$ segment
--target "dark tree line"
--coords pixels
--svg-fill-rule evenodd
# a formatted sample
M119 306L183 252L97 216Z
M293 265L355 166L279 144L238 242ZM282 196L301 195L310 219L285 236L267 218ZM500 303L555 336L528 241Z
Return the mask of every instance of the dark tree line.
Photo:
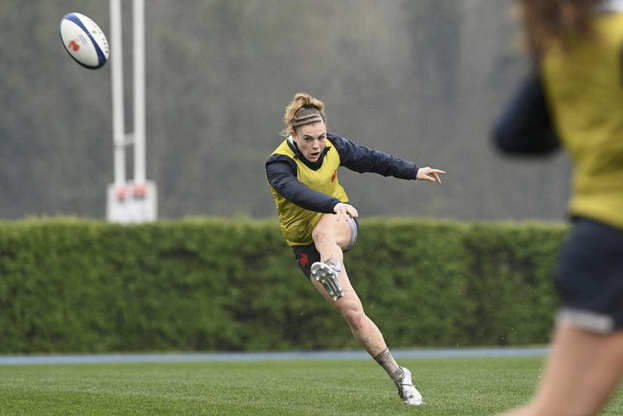
M511 0L392 0L296 1L264 0L151 0L146 2L147 80L147 176L158 183L160 216L212 215L273 217L274 209L263 170L264 160L279 142L284 107L297 91L307 91L326 102L330 130L361 143L425 165L441 167L449 171L442 188L344 171L340 177L362 215L411 215L479 219L523 218L562 219L568 191L568 164L564 156L528 162L507 160L491 149L488 136L491 124L528 65L517 43L518 31L507 13ZM108 2L68 0L33 2L6 0L0 6L0 218L18 218L29 215L105 216L105 188L112 178L112 139L110 66L94 72L83 69L70 60L59 41L58 24L63 15L74 10L93 18L107 34L110 28ZM124 56L126 67L126 129L131 131L131 1L124 3Z

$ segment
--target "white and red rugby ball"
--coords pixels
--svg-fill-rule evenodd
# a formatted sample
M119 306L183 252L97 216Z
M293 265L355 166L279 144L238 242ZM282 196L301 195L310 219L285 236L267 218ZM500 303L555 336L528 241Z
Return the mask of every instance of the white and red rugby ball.
M60 25L60 35L62 43L69 54L74 60L84 67L91 69L98 69L105 65L109 58L109 48L107 38L103 32L95 22L86 16L79 13L69 13L62 18Z

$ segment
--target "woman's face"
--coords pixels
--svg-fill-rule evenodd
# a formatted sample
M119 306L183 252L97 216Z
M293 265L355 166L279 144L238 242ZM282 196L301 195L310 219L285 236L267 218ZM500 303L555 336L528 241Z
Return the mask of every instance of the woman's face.
M323 122L316 122L318 123L309 124L297 127L293 135L292 134L293 139L297 144L299 149L305 158L311 162L316 162L322 153L326 145L326 124Z

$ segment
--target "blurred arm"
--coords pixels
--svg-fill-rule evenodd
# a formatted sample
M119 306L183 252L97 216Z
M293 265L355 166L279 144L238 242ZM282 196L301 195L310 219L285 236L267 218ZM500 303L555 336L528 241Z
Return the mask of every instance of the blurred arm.
M535 71L525 79L513 96L505 111L496 123L493 132L493 138L497 147L504 152L522 154L546 154L559 147L559 141L552 125L546 101L542 81Z

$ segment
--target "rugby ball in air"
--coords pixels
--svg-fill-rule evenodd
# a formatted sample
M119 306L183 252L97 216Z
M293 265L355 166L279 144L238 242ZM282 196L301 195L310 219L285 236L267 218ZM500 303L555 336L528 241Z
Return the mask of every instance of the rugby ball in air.
M69 13L62 18L60 25L60 35L63 45L71 57L82 66L89 69L98 69L105 65L109 58L109 48L106 36L96 23L86 16L79 13Z

